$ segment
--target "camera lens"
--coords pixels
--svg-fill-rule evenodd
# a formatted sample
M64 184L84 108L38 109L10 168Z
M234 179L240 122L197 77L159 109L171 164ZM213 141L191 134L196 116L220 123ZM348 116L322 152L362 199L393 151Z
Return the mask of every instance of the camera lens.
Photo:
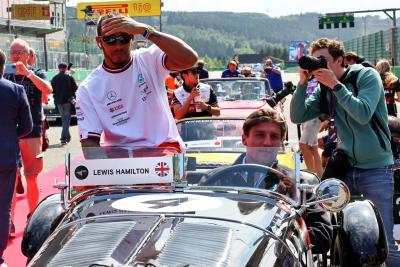
M304 69L311 71L321 68L327 68L327 61L325 57L321 55L322 56L317 57L309 56L303 56L300 58L298 63L301 68Z

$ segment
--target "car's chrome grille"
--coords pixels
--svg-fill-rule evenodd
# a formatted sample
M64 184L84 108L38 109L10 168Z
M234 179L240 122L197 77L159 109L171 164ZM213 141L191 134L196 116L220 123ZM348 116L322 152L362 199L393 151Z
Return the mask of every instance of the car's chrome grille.
M86 224L78 230L76 234L71 238L51 261L47 266L52 267L68 266L71 267L86 267L96 262L110 260L112 254L114 250L123 239L134 227L135 223L131 221L127 222L118 222L96 223L92 223Z
M192 266L232 266L232 262L230 262L231 240L232 242L233 231L226 227L216 225L206 224L180 223L175 229L171 237L167 242L161 252L157 261L159 263L163 266L181 266L185 265Z

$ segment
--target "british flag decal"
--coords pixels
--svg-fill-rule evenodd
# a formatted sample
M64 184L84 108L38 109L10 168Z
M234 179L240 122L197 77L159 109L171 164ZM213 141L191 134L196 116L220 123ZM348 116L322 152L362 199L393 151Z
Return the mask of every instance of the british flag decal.
M169 166L165 162L161 162L156 165L155 170L156 174L161 177L164 177L168 175L170 170Z

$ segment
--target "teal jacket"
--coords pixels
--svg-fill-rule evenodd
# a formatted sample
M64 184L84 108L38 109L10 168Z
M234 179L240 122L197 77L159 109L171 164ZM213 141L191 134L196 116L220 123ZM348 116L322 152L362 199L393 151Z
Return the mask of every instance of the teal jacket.
M342 89L333 93L337 100L336 110L334 120L337 132L338 140L338 148L344 151L348 157L352 166L364 169L368 169L381 167L393 164L393 159L390 142L388 135L390 136L390 132L388 128L388 115L384 95L383 86L379 75L373 68L365 68L360 65L353 65L343 80L359 71L358 77L356 83L358 90L358 96L355 96L353 87L350 82L344 84ZM293 123L298 124L320 116L320 87L306 100L306 85L299 85L296 90L291 101L290 113L290 117ZM374 114L381 123L382 127L374 131L371 125L371 119ZM384 148L379 144L378 133L384 142Z

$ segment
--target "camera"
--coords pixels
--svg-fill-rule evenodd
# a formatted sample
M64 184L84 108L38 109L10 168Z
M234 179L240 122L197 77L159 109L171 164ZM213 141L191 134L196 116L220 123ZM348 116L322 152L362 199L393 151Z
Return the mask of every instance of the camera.
M267 103L272 107L273 107L280 101L288 95L291 94L293 94L296 89L296 86L290 81L284 83L284 89L283 89L274 95L266 98Z
M298 63L301 68L306 70L311 71L322 68L327 68L327 61L325 57L321 55L321 56L316 57L310 56L303 56L299 59Z
M269 73L273 70L273 67L265 67L264 70L264 72Z

